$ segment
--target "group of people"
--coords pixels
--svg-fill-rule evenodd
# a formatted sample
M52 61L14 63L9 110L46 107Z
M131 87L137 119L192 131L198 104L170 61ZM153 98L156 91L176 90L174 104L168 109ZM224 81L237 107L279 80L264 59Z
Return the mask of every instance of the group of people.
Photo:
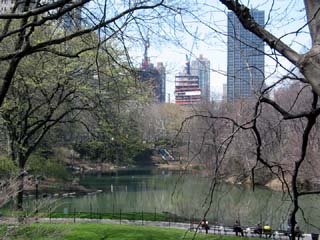
M272 234L272 229L270 225L266 224L263 226L260 224L258 224L256 228L252 231L260 237L264 236L263 235L267 238L271 238ZM240 236L244 236L244 232L240 224L239 225L239 221L236 221L234 226L233 229L236 235L237 236L242 235ZM298 240L302 237L302 233L297 223L295 222L294 234L298 239ZM291 223L288 222L288 227L287 232L290 240L291 238Z
M254 231L254 233L258 234L261 238L262 234L265 234L266 237L271 237L271 233L272 233L271 227L267 224L262 227L259 223ZM233 227L234 233L235 231L236 236L244 236L244 232L243 229L240 224L239 221L236 221L234 226ZM210 229L208 222L206 219L204 219L200 222L201 228L205 230L206 234L208 234L208 230Z
M266 224L265 223L263 227L261 224L258 224L254 230L254 234L256 234L260 237L264 236L263 235L267 238L271 238L272 234L272 229L270 225ZM234 223L233 230L235 232L236 236L244 236L244 231L240 224L238 220ZM200 223L201 227L205 230L206 234L208 234L208 230L210 229L208 221L205 219L203 219ZM297 223L294 220L295 226L294 233L295 235L298 239L299 240L302 235L302 233ZM291 220L289 221L288 219L288 228L287 232L290 239L291 237Z
M267 237L271 237L272 233L271 225L270 227L267 223L262 227L261 223L260 225L259 223L255 229L254 228L254 233L260 236L260 238L263 234ZM236 221L234 225L233 229L236 235L237 236L242 235L240 236L244 236L244 232L243 229L240 224L239 221Z

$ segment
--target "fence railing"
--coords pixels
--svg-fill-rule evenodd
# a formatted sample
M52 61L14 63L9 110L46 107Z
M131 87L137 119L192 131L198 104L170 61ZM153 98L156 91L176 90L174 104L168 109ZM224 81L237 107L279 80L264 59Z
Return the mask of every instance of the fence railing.
M178 222L182 223L199 224L201 218L189 217L189 218L176 215L176 214L168 212L158 212L156 209L152 212L142 211L144 210L133 212L126 212L121 209L115 210L114 208L112 212L101 211L100 209L94 209L92 208L88 211L81 211L74 208L62 208L64 209L51 211L51 208L47 211L39 211L38 214L42 216L46 216L50 218L73 218L75 223L77 218L96 219L104 219L119 220L120 224L122 220L140 221L143 224L144 221L160 221L172 223L176 223Z

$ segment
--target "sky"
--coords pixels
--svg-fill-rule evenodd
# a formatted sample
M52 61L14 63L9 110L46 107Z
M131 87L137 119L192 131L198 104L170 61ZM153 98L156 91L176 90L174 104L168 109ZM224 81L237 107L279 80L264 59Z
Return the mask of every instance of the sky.
M185 30L175 31L175 41L159 41L157 34L150 34L150 46L148 54L152 63L163 62L167 69L167 80L166 85L167 94L166 99L169 95L172 103L174 100L174 76L183 70L186 60L186 54L189 55L192 48L191 61L196 59L200 54L211 61L211 97L214 99L220 99L222 94L223 85L226 81L227 57L226 37L227 25L226 8L217 0L203 0L197 2L202 4L199 10L191 11L192 5L188 14L194 14L198 19L189 16L185 16L184 20L188 33ZM305 47L311 44L308 35L308 29L302 27L306 23L303 0L278 0L274 1L268 0L255 0L253 1L241 1L249 7L265 11L265 18L267 21L266 28L285 42L299 52L307 51ZM266 64L265 69L266 75L276 72L269 80L269 84L281 75L285 74L285 71L280 68L275 69L275 63L271 58L267 57L265 59ZM143 56L144 48L142 43L137 43L135 55L137 63L141 62ZM279 58L281 62L286 68L292 68L291 64L284 59ZM302 28L302 34L295 33L298 28ZM271 53L267 46L265 49L267 53ZM161 28L171 31L166 26ZM196 34L196 38L190 35Z

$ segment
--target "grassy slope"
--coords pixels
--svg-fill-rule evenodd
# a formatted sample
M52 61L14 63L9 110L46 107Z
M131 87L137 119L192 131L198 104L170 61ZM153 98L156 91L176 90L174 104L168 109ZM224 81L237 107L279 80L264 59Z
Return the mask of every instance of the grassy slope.
M146 221L162 221L177 220L175 221L181 220L179 217L179 219L171 214L157 213L157 214L145 212L144 211L143 216L141 212L125 212L121 213L121 219L132 220L142 220L142 219ZM56 218L85 218L106 219L115 219L119 220L120 218L120 214L118 213L103 213L99 214L95 213L89 214L91 213L72 213L66 214L58 212L54 212L49 215L48 214L44 215L47 217Z
M174 240L183 239L190 240L194 238L194 233L188 232L188 233L184 230L140 226L124 225L89 224L34 224L22 228L10 233L11 237L7 239L16 239L23 240L21 239L44 240L58 240L62 239L67 240L97 240L101 239L110 240ZM194 239L203 239L228 240L239 239L239 238L230 236L197 234ZM4 234L4 225L0 229L0 235Z

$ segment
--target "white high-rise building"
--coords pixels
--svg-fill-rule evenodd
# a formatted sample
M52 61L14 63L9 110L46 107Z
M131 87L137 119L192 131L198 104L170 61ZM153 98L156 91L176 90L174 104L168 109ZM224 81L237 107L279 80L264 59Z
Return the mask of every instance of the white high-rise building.
M15 2L15 0L0 0L0 14L5 13L11 12Z
M81 9L82 8L78 7L67 13L61 18L63 26L65 29L70 30L79 29L81 26L81 19L82 21L81 14ZM0 0L0 14L4 13L8 13L12 12L12 10L17 0ZM18 12L21 11L23 1L21 0L18 3L19 5L17 9ZM41 0L41 4L44 4L52 2L52 0ZM30 7L34 6L36 2L36 0L31 0ZM64 6L67 7L70 3L69 3ZM72 1L75 2L79 0L77 0Z
M199 80L199 87L201 90L201 99L204 101L210 101L210 61L206 58L204 58L202 54L197 59L191 62L190 73L194 76L198 76Z

